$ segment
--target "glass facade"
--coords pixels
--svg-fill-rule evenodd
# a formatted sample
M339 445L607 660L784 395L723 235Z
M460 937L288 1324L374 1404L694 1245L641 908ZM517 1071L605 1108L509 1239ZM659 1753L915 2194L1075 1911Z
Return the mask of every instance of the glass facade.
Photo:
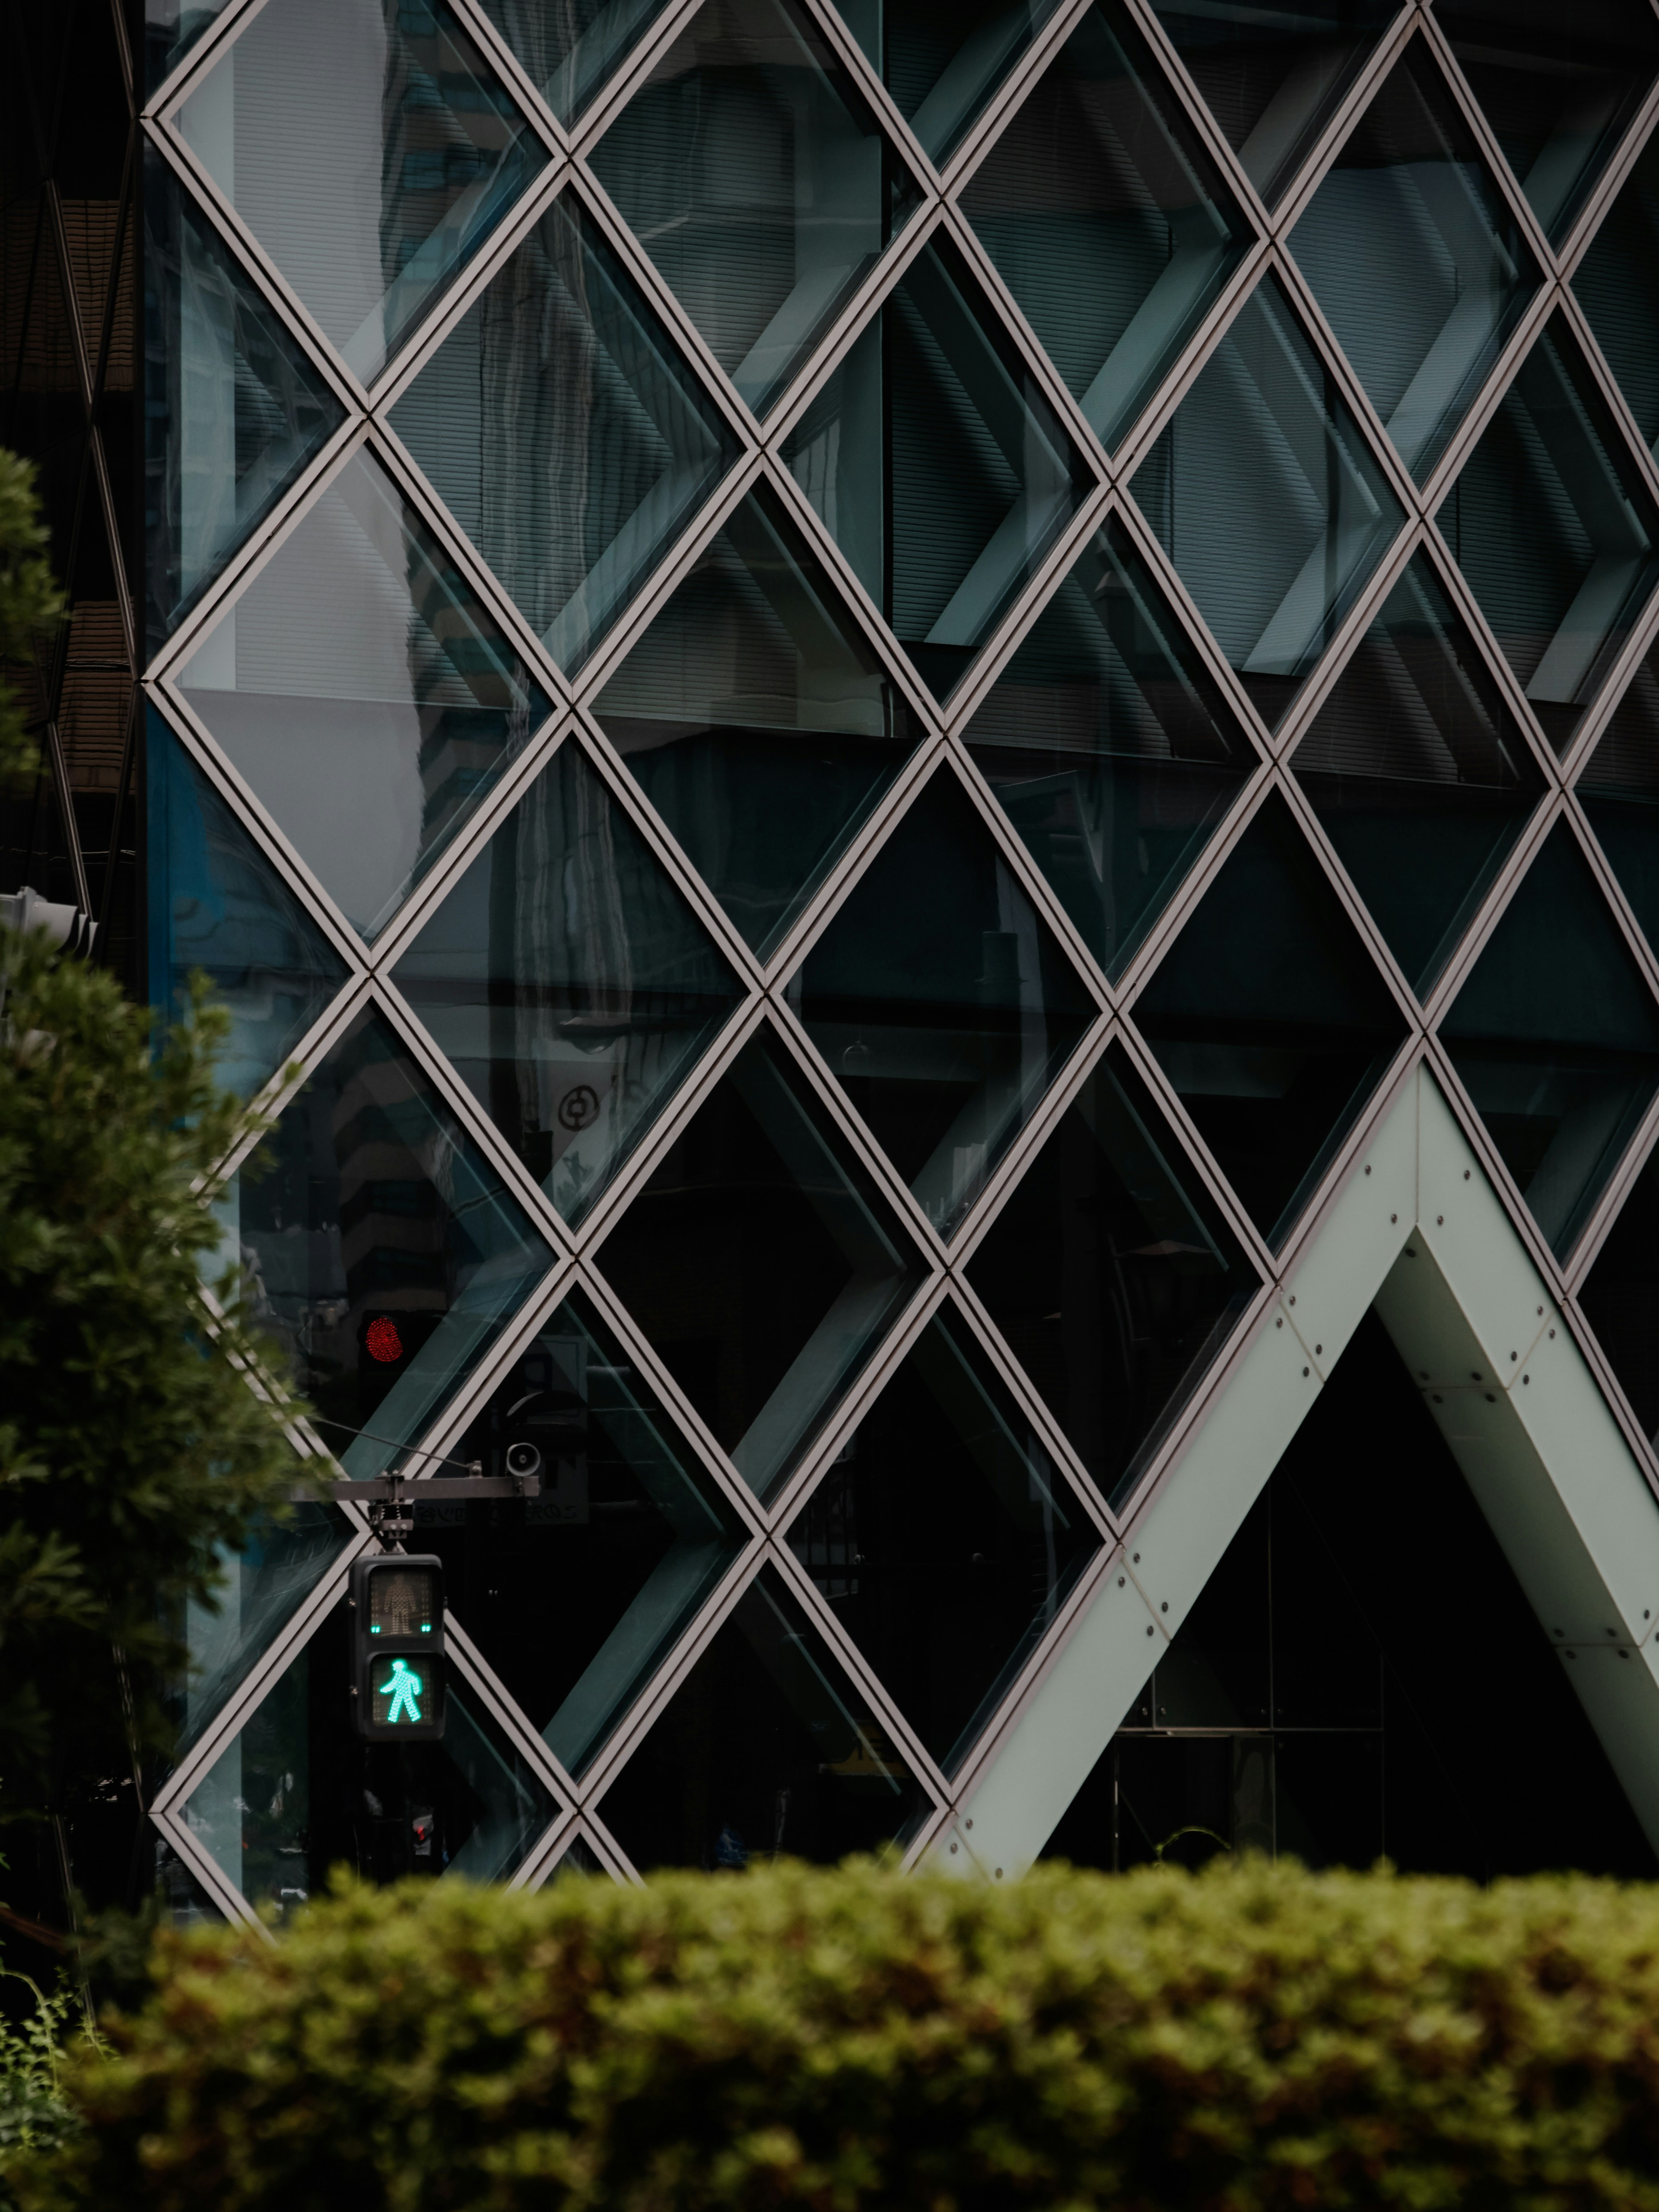
M453 1633L446 1736L395 1759L347 1727L343 1582L371 1535L354 1499L263 1529L189 1628L198 1662L155 1814L165 1892L191 1914L297 1903L334 1863L510 1881L888 1850L908 1864L965 1849L976 1790L1073 1638L1120 1589L1146 1607L1146 1686L1103 1753L1081 1721L1051 1849L1126 1865L1181 1828L1363 1864L1400 1834L1423 1864L1474 1867L1468 1824L1430 1837L1433 1759L1399 1717L1394 1601L1354 1631L1354 1516L1288 1453L1174 1622L1136 1547L1195 1459L1249 1441L1232 1384L1261 1346L1300 1343L1299 1276L1405 1083L1430 1080L1656 1494L1652 1246L1659 1122L1659 19L1644 0L1525 4L846 0L469 0L141 1L128 49L86 32L8 73L6 441L34 456L72 613L25 707L45 741L39 788L4 805L4 869L100 916L101 952L166 1013L200 970L231 1012L223 1078L272 1121L219 1210L271 1357L347 1480L437 1465L541 1468L538 1497L418 1504L415 1545L442 1558ZM1307 1385L1365 1425L1313 1324L1282 1385ZM1520 1592L1478 1512L1463 1552L1499 1618Z

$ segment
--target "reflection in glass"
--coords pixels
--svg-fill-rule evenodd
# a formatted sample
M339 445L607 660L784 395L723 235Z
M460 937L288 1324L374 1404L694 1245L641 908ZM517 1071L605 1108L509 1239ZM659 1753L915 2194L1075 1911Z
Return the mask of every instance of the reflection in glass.
M1530 351L1438 513L1439 525L1553 744L1564 752L1659 578L1659 509L1644 486L1563 316L1556 313Z
M936 696L947 696L1092 486L1083 459L953 245L940 232L915 260L784 442L782 457Z
M327 891L367 939L377 933L550 711L550 701L442 546L368 453L360 450L206 633L178 677L186 699Z
M1659 665L1651 653L1640 665L1577 781L1578 799L1650 946L1659 950Z
M933 161L941 166L1054 10L1059 0L849 0L840 10Z
M1650 138L1597 229L1572 278L1572 288L1644 439L1651 449L1659 444L1659 140Z
M669 1866L734 1871L782 1856L828 1864L899 1839L925 1818L932 1804L861 1691L843 1670L775 1568L768 1565L752 1583L601 1801L600 1814L639 1871Z
M268 0L217 59L179 110L178 131L356 376L369 382L475 253L549 157L445 0Z
M144 142L145 495L149 632L152 651L158 647L344 416L343 410L304 352L262 298L153 146Z
M1127 432L1239 260L1249 227L1169 89L1142 37L1116 0L1096 0L973 173L961 197L963 210L1093 429L1109 449Z
M931 1322L789 1527L787 1540L832 1612L945 1773L956 1773L1102 1540L1066 1480L957 1314Z
M556 115L568 125L589 101L644 35L661 10L663 0L565 0L556 8L542 0L481 0L481 5Z
M984 699L963 733L973 757L1091 951L1115 978L1205 846L1255 763L1256 755L1147 565L1115 517L1084 550Z
M454 1455L495 1476L521 1471L532 1454L540 1462L541 1496L526 1501L416 1503L416 1549L437 1553L445 1561L447 1602L498 1677L569 1773L582 1774L742 1547L744 1534L736 1515L678 1435L647 1383L581 1292L574 1291L543 1328L469 1429Z
M190 1796L181 1813L195 1839L250 1903L285 1913L321 1891L331 1869L343 1863L376 1883L453 1874L479 1883L508 1880L555 1819L557 1803L461 1674L453 1654L447 1662L445 1735L439 1741L402 1745L364 1742L355 1735L349 1707L346 1607L343 1602L328 1616Z
M1565 11L1558 0L1440 0L1434 13L1539 222L1558 246L1617 145L1659 67L1659 25L1642 0L1586 0Z
M708 0L659 58L589 157L599 180L750 407L763 414L864 276L916 200L915 188L852 77L797 0Z
M1377 92L1293 229L1291 248L1397 449L1419 482L1426 478L1484 381L1540 282L1538 267L1422 37L1413 40Z
M143 0L143 30L146 82L152 92L221 15L228 0Z
M699 921L572 738L567 740L398 961L392 977L462 1078L567 1220L578 1220L610 1182L723 1024L742 992Z
M1407 1027L1370 956L1281 797L1273 793L1255 817L1134 1005L1134 1019L1228 1181L1271 1246L1282 1247L1335 1151L1380 1082Z
M732 465L738 448L730 431L665 326L573 192L562 194L469 308L389 414L392 427L556 659L570 671L580 665Z
M842 603L837 588L764 482L733 513L600 695L594 709L605 732L677 839L753 949L763 957L772 950L903 765L922 733L915 716Z
M967 1273L975 1290L1090 1473L1115 1504L1129 1493L1259 1286L1242 1249L1121 1048L1115 1042L1045 1142L975 1251Z
M1565 1259L1659 1085L1659 1012L1635 959L1621 936L1565 819L1558 823L1531 865L1441 1025L1454 1066L1557 1257Z
M145 829L150 881L148 992L152 1003L171 1013L182 1005L188 977L200 970L212 983L214 999L230 1016L230 1034L216 1060L217 1079L246 1100L274 1075L344 981L348 972L343 962L153 707L148 709Z
M1577 1293L1578 1302L1590 1322L1644 1435L1659 1449L1659 1155L1650 1154L1623 1200L1621 1207Z
M252 1166L231 1182L223 1205L228 1237L240 1246L250 1320L286 1353L294 1382L319 1411L323 1437L352 1479L378 1475L426 1427L552 1263L553 1255L431 1082L377 1011L366 1006L287 1105Z
M1221 647L1271 729L1282 719L1404 520L1403 510L1328 370L1314 350L1276 277L1268 276L1246 302L1134 477L1133 492Z
M896 1216L770 1033L763 1028L742 1052L665 1155L600 1249L600 1266L622 1301L744 1479L761 1497L769 1495L811 1442L910 1297L921 1276L918 1256Z
M1499 688L1424 550L1418 552L1385 601L1293 756L1293 768L1353 883L1419 995L1425 995L1448 961L1542 792L1544 779Z
M940 1234L952 1235L1093 1020L1097 1009L1053 934L1036 912L953 775L937 771L811 948L787 994L826 1062Z
M1277 203L1372 51L1378 36L1398 12L1393 0L1281 0L1270 9L1240 0L1153 0L1155 13L1249 178L1270 209Z
M225 1914L163 1835L154 1835L155 1878L152 1891L161 1918L177 1929L225 1925Z

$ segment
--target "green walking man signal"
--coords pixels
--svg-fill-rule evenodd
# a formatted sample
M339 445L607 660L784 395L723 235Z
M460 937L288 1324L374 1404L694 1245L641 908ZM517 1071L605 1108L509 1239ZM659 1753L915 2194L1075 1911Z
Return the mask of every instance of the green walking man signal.
M444 1606L442 1563L437 1556L392 1553L359 1559L352 1569L352 1698L357 1733L369 1740L382 1741L434 1740L444 1731Z

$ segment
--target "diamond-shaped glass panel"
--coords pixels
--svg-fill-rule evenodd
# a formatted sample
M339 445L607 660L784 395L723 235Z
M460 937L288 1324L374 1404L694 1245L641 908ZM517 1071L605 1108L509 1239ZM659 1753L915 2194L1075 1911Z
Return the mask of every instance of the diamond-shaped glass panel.
M1085 940L1110 975L1120 972L1207 841L1256 763L1255 752L1128 533L1115 518L1085 549L975 712L963 735L976 763Z
M222 15L228 0L144 0L143 13L146 79L152 91Z
M1097 1007L953 774L942 768L933 776L811 948L787 994L827 1063L940 1234L952 1235L1095 1018Z
M1659 1009L1565 821L1559 822L1525 875L1442 1024L1441 1034L1456 1071L1547 1242L1560 1258L1569 1252L1659 1085Z
M213 64L178 112L178 131L353 371L370 381L485 240L549 157L456 15L440 0L268 0Z
M599 1263L634 1319L747 1482L767 1496L809 1443L915 1289L921 1273L918 1255L899 1219L773 1036L765 1029L750 1040L672 1145L602 1247Z
M1650 448L1659 444L1659 138L1651 137L1602 220L1573 276L1572 287L1642 434Z
M550 702L521 656L436 538L374 459L360 451L206 633L177 678L187 701L347 918L368 938L377 933L550 711Z
M1115 0L1096 0L969 178L960 204L1097 435L1110 448L1124 435L1239 259L1249 228L1159 72L1142 36Z
M343 417L343 410L314 366L262 297L152 145L145 141L143 196L145 313L144 476L149 632L153 651L222 569Z
M660 58L590 156L594 171L747 403L764 413L916 202L915 187L853 78L798 0L708 0Z
M733 1870L781 1856L827 1864L897 1839L925 1817L932 1804L860 1686L846 1672L776 1568L764 1567L672 1697L599 1805L600 1815L639 1870L677 1867Z
M1434 13L1542 228L1559 244L1659 70L1659 24L1644 0L1592 0L1564 9L1559 0L1441 0Z
M470 307L390 413L392 425L558 663L573 671L583 663L732 465L737 441L663 323L574 193L562 193Z
M745 1534L737 1515L694 1456L624 1351L581 1291L574 1291L542 1327L454 1450L457 1458L480 1462L487 1477L522 1472L535 1454L543 1489L537 1499L422 1504L414 1492L416 1533L410 1547L443 1558L448 1607L568 1772L583 1773L739 1550Z
M1625 1197L1617 1217L1578 1291L1578 1302L1591 1323L1645 1436L1659 1448L1659 1154L1650 1154Z
M251 1319L287 1357L294 1383L317 1408L323 1437L353 1479L375 1476L428 1425L553 1262L554 1255L383 1015L368 1006L357 1016L282 1113L253 1166L231 1182L226 1205L228 1234L240 1245Z
M153 1003L170 1012L177 1008L191 974L206 974L232 1025L216 1066L217 1079L247 1099L276 1073L346 979L348 967L152 706L148 716L146 836L149 869L167 892L150 901L148 991Z
M477 1882L506 1881L551 1824L560 1808L548 1789L449 1659L444 1691L445 1730L442 1739L404 1745L365 1744L356 1737L342 1689L348 1677L348 1624L343 1602L330 1614L190 1796L181 1814L197 1843L250 1902L283 1912L323 1892L330 1871L343 1862L375 1881L453 1874Z
M1403 521L1403 509L1329 373L1310 343L1276 277L1269 276L1250 295L1133 479L1134 495L1269 728L1278 725Z
M839 9L933 161L942 165L1060 3L1054 0L849 0Z
M1583 809L1650 947L1659 950L1659 665L1652 653L1642 663L1579 778L1577 788Z
M1134 1005L1134 1019L1224 1173L1270 1245L1282 1245L1339 1144L1377 1086L1407 1028L1371 958L1282 799L1273 793L1263 804Z
M1529 353L1438 513L1439 524L1547 733L1559 751L1565 750L1659 578L1659 514L1564 318L1555 315Z
M464 1079L566 1219L578 1220L605 1188L711 1041L743 993L685 899L573 738L567 740L398 961L392 977Z
M1389 594L1292 757L1292 767L1348 872L1415 990L1425 995L1443 968L1544 789L1544 777L1499 688L1425 551L1419 550Z
M662 11L663 0L565 0L556 8L544 0L481 0L481 4L556 114L568 124L611 77Z
M1279 198L1373 49L1379 35L1398 12L1395 0L1284 0L1269 9L1244 0L1152 0L1155 12L1251 181L1270 208Z
M1242 1248L1123 1048L1115 1042L1091 1073L996 1217L967 1268L970 1282L1091 1475L1115 1504L1132 1490L1259 1285Z
M782 447L785 460L936 696L948 695L1093 484L1082 458L955 247L940 234L920 254L808 409Z
M594 712L653 804L756 952L768 955L900 770L922 734L918 720L845 608L839 591L764 482L735 510L599 696Z
M1540 281L1538 266L1449 92L1424 38L1413 39L1367 108L1291 234L1291 248L1402 459L1420 482L1428 477Z
M990 1720L1015 1677L1102 1540L1072 1487L957 1314L932 1322L790 1525L787 1540L836 1617L944 1771L953 1775Z

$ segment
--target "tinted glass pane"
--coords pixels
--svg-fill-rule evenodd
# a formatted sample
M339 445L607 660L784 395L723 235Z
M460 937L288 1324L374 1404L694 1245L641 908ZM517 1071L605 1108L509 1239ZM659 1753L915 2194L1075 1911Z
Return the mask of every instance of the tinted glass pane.
M921 254L784 443L783 458L937 696L950 693L1091 485L1084 462L959 255L941 236Z
M795 0L708 0L660 58L590 157L598 177L747 402L763 413L886 244L895 223L915 203L915 189L852 78Z
M1209 838L1256 762L1256 755L1147 565L1115 519L1085 550L990 690L963 733L975 759L1086 943L1111 975L1118 975Z
M914 1291L921 1273L915 1249L896 1216L777 1045L764 1030L746 1047L662 1160L601 1249L600 1265L633 1316L745 1480L764 1497L793 1464Z
M1403 1019L1284 802L1273 794L1260 810L1137 1001L1133 1018L1229 1181L1270 1244L1280 1245L1301 1213L1325 1166L1381 1079L1406 1029Z
M788 994L820 1053L936 1228L952 1235L1095 1017L1097 1009L1048 927L1040 918L952 774L943 769L933 778L811 949Z
M144 148L145 498L149 631L153 651L212 580L344 416L325 381L182 189L170 167L147 142Z
M739 506L601 694L595 709L605 730L681 845L755 951L769 954L902 768L922 733L912 711L844 609L836 586L764 483Z
M1415 989L1425 994L1439 975L1543 789L1544 778L1499 690L1425 554L1419 551L1386 600L1293 756L1293 766L1341 860Z
M589 1208L700 1057L742 994L685 900L573 739L568 738L399 959L392 976L447 1055L562 1214L574 1221Z
M952 7L942 0L849 0L840 11L877 68L926 151L936 164L942 164L1041 27L1054 13L1058 0L969 0Z
M969 1261L969 1279L1091 1474L1115 1502L1128 1493L1259 1285L1256 1274L1122 1048L1114 1044L1044 1144Z
M376 1882L453 1874L480 1882L507 1881L556 1816L557 1802L448 1660L443 1739L408 1745L368 1744L356 1736L349 1711L347 1618L343 1603L330 1615L188 1799L182 1814L197 1842L251 1903L284 1912L322 1891L331 1870L343 1863Z
M681 1867L733 1870L782 1855L825 1864L893 1840L924 1817L931 1803L862 1693L843 1670L775 1568L767 1567L748 1590L600 1803L600 1814L639 1869Z
M1644 485L1564 320L1557 314L1528 356L1439 512L1439 523L1552 743L1564 750L1659 578L1659 511Z
M1659 441L1659 142L1650 138L1597 230L1572 279L1572 287L1642 434L1650 447Z
M1142 38L1121 9L1103 0L1085 16L970 178L961 201L977 233L1096 433L1109 447L1125 434L1237 262L1249 227L1160 76Z
M1133 495L1269 727L1280 720L1405 518L1400 504L1275 278L1268 276L1249 298L1133 478Z
M1630 1189L1618 1217L1580 1289L1578 1297L1613 1369L1639 1424L1650 1442L1659 1443L1659 1158L1650 1156Z
M541 0L481 0L486 13L505 36L514 54L557 115L568 123L589 101L661 13L662 0L568 0L556 8Z
M836 1616L947 1775L958 1769L1101 1540L1073 1492L957 1315L931 1324L791 1524L787 1540Z
M1441 1026L1454 1065L1548 1243L1565 1259L1659 1084L1659 1012L1633 957L1617 930L1588 866L1565 822L1557 824L1515 894Z
M437 0L269 0L183 104L178 130L356 375L370 380L474 254L549 157L456 16Z
M1650 946L1659 947L1659 672L1651 655L1642 663L1579 779L1577 790L1587 817Z
M559 198L453 329L390 415L392 426L557 661L572 670L584 661L733 461L736 444L663 324L572 193Z
M212 25L222 12L228 0L143 0L145 78L152 91Z
M1650 9L1638 0L1589 0L1565 12L1553 0L1457 0L1434 11L1527 198L1544 230L1559 244L1613 150L1659 67L1659 30Z
M541 1329L456 1449L456 1457L479 1462L487 1477L538 1471L543 1490L534 1500L416 1504L415 1548L443 1558L447 1604L567 1771L582 1773L740 1548L744 1531L587 1299L576 1291Z
M169 1012L179 1006L190 975L201 970L213 984L215 1000L230 1014L231 1031L217 1062L218 1080L247 1099L276 1073L346 979L344 963L154 708L148 714L146 839L151 888L148 905L150 933L148 989L152 1003Z
M1420 481L1428 477L1540 282L1537 265L1423 39L1416 39L1387 77L1292 231L1291 249L1402 458Z
M1378 35L1397 14L1392 0L1293 0L1267 9L1241 0L1153 0L1156 14L1254 185L1271 207L1280 197L1373 48Z
M383 1017L369 1007L357 1017L283 1111L254 1166L232 1183L227 1200L227 1232L239 1243L252 1319L287 1357L293 1381L319 1411L324 1437L351 1478L378 1474L431 1420L552 1263L553 1254Z
M377 933L550 711L550 699L438 540L373 459L359 452L208 631L178 678L188 702L348 919L368 938Z

